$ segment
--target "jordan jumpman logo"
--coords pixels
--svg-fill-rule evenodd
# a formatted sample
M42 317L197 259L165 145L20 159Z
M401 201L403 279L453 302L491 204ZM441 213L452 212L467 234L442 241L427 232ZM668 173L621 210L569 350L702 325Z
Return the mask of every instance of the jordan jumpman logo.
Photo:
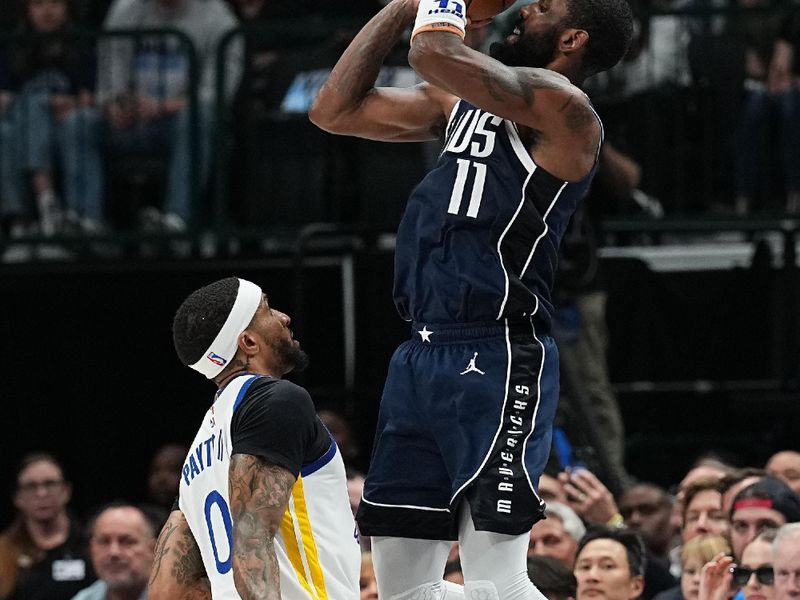
M476 360L479 352L475 352L473 358L469 362L467 367L464 371L459 374L464 375L470 372L476 372L482 375L485 375L485 372L477 368L476 364Z

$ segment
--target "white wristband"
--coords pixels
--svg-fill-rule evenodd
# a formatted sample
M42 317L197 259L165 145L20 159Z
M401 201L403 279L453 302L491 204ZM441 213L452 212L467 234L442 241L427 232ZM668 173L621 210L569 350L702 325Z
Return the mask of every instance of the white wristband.
M411 40L418 34L427 31L444 31L456 34L461 38L465 38L466 18L466 7L463 0L420 0Z

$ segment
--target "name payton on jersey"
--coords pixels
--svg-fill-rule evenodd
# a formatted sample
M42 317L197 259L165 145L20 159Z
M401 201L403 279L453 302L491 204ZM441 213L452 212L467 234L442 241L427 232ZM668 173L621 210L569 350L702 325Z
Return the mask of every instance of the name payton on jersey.
M222 460L225 444L224 436L222 431L217 434L213 434L208 438L200 443L190 452L182 469L182 477L188 487L196 476L200 474L206 467L211 467L214 460Z

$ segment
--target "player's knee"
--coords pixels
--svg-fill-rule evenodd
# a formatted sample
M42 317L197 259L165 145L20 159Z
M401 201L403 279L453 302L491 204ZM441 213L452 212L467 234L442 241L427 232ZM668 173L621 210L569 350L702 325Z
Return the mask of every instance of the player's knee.
M496 587L492 581L465 581L464 587L465 597L471 600L499 600L500 596Z
M446 593L442 581L430 582L402 592L390 596L388 600L444 600ZM448 593L448 598L451 596Z
M537 590L530 580L526 571L510 576L506 576L482 580L466 580L464 586L465 597L472 600L545 600L544 596Z

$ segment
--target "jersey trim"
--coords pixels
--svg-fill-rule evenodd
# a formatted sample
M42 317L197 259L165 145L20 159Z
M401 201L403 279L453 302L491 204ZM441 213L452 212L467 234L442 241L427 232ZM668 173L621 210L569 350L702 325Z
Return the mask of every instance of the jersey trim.
M453 122L453 119L457 112L461 102L460 98L454 105L450 112L450 114L448 117L448 123L446 128L446 132L449 132L451 126Z
M597 119L600 127L600 138L596 152L595 161L595 165L599 160L600 154L604 140L605 135L604 130L604 126L602 120L597 112L586 94L584 93L587 99L589 107L592 111Z
M334 439L331 437L331 444L328 450L324 454L314 461L301 469L301 477L306 477L321 469L331 461L336 454L337 446Z
M368 500L362 495L362 501L370 505L378 507L391 508L400 508L436 512L450 512L450 508L440 508L428 507L416 505L406 505L390 504L373 502Z
M534 169L529 172L522 186L520 202L515 212L503 232L499 237L497 244L497 251L501 267L503 271L504 279L504 294L502 302L496 318L501 320L509 295L509 288L510 284L509 279L508 272L506 268L501 249L503 240L517 218L524 204L526 197L526 193L527 187L532 176L536 169L536 165L534 163ZM538 296L534 296L537 298L537 310L538 308Z
M242 401L247 391L251 385L255 381L261 377L257 375L251 375L249 380L243 383L240 389L234 402L232 410L233 415Z
M507 133L513 149L518 159L523 165L527 171L532 172L537 166L532 157L525 147L520 138L516 124L508 120L504 120Z
M523 443L522 451L523 457L526 455L528 441L533 434L536 426L536 419L541 402L542 394L541 383L546 357L546 348L536 334L535 325L531 321L531 330L534 338L541 348L542 354L540 365L538 369L537 386L537 397L531 421L531 428ZM522 466L530 487L534 496L539 502L540 506L544 504L540 496L538 495L536 487L530 477L525 460L522 460Z
M529 266L539 242L546 236L549 231L549 226L547 222L547 218L560 197L562 192L566 189L568 182L564 182L556 194L542 217L544 228L542 232L534 242L528 257L519 275L520 280L523 277Z
M289 559L300 583L314 600L327 600L328 596L309 517L304 492L302 475L296 482L293 488L290 503L285 513L280 526Z

